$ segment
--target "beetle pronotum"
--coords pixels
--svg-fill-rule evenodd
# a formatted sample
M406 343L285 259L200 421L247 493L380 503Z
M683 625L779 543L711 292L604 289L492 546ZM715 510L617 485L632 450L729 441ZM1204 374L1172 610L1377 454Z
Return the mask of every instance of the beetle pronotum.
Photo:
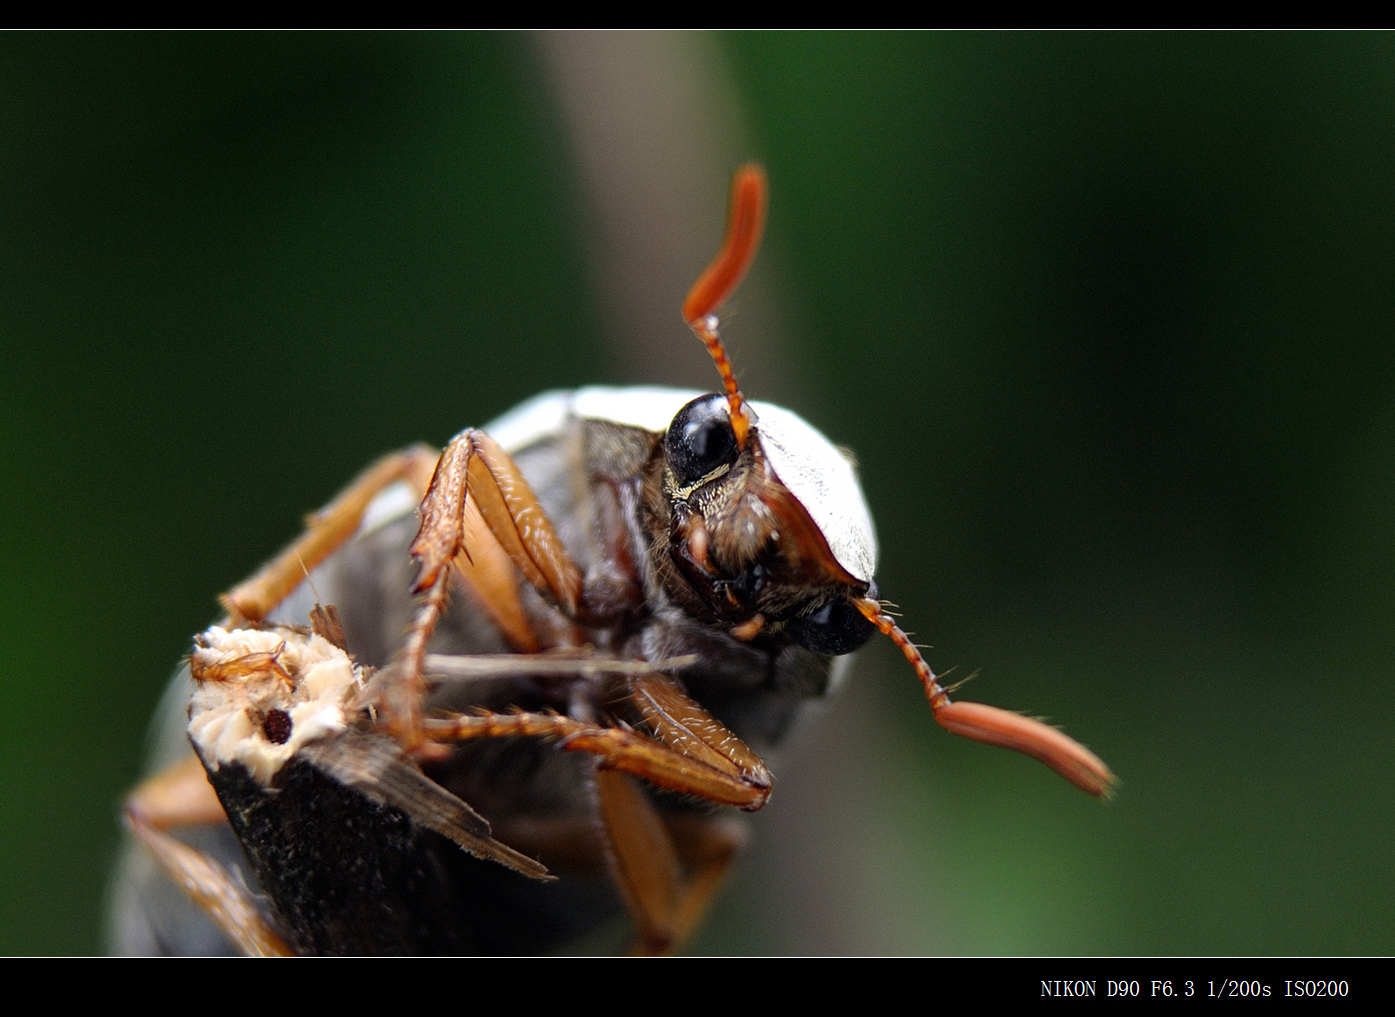
M717 312L740 283L758 248L767 200L764 172L751 165L736 172L726 241L683 303L683 317L711 354L724 386L717 395L649 387L545 393L485 429L461 431L440 454L421 446L384 458L311 519L304 536L222 600L228 617L195 640L189 736L199 756L138 788L128 807L128 825L242 950L265 953L533 950L551 947L624 904L644 952L672 951L698 923L743 840L742 828L713 805L756 811L768 801L772 779L757 750L776 743L802 700L824 694L846 657L878 630L894 641L922 681L935 719L951 732L1034 756L1089 794L1106 795L1114 778L1097 756L1042 722L978 703L952 702L923 657L876 597L876 536L853 468L841 452L793 412L744 398L719 336ZM261 908L216 862L171 838L168 827L229 819L271 904ZM310 572L338 609L313 606L303 580Z

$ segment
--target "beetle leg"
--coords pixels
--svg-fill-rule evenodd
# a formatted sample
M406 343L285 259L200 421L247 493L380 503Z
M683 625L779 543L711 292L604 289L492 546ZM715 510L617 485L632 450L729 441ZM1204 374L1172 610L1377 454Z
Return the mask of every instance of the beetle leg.
M662 818L651 799L624 774L598 769L596 776L598 797L611 872L640 935L631 952L649 955L668 955L680 948L705 914L739 850L746 842L745 828L730 817L690 816L683 813Z
M687 757L701 760L716 769L738 773L746 780L770 789L770 774L757 754L686 694L676 682L655 671L631 677L631 702L638 708L653 736L665 745ZM680 841L690 852L690 873L680 886L681 893L671 921L671 948L683 942L702 919L745 839L745 829L730 820L734 817L703 817L699 830L686 830Z
M593 873L605 866L604 853L594 818L588 814L550 817L513 816L497 820L492 825L496 837L526 854L546 862L551 871ZM728 813L711 815L683 812L662 814L683 866L697 871L719 863L723 868L747 844L748 836L744 820Z
M209 824L226 821L226 816L197 757L192 755L140 785L126 803L125 824L167 873L245 954L256 956L289 956L292 952L267 921L248 892L219 863L164 831L172 827Z
M421 506L422 525L411 551L421 565L416 591L428 590L445 564L451 561L462 549L470 556L474 548L466 546L465 506L472 499L488 529L526 579L569 618L576 618L584 577L564 547L532 489L507 453L484 431L469 429L456 436L443 452Z
M635 852L634 843L617 844L624 836L609 817L618 808L630 812L652 811L662 824L669 847L657 844L655 858L644 870L674 871L675 866L666 857L676 852L679 880L671 890L660 890L655 896L672 900L666 908L652 908L665 916L663 937L642 937L634 944L637 952L651 953L681 949L701 922L736 858L749 839L746 823L730 813L714 815L655 810L648 797L637 791L629 779L609 771L598 771L597 793L603 823L588 815L538 819L517 817L494 824L495 836L529 855L545 861L553 872L593 873L608 868L620 889L637 929L643 924L631 903L627 882L638 881L636 874L616 872L619 851ZM629 788L629 808L606 789L608 784L622 780ZM650 831L638 840L640 847L657 839L647 820L632 816L625 829L634 824ZM640 866L647 866L641 850Z
M207 825L226 821L226 815L197 756L191 751L184 759L142 783L131 794L126 804L127 813L160 830L178 826Z
M429 739L442 742L484 737L550 737L560 739L564 750L588 752L598 757L600 768L632 773L659 787L752 811L760 809L770 797L770 776L763 766L747 774L718 752L711 752L712 761L697 758L628 729L600 727L557 714L531 713L484 713L422 720L422 733Z
M264 919L248 893L231 878L223 867L199 851L128 815L127 825L161 866L189 895L245 954L252 956L292 956L292 951Z
M677 944L686 941L704 917L736 858L749 839L748 830L742 821L730 814L714 816L677 815L669 818L667 824L684 862L691 871L674 921Z
M607 843L609 867L639 934L636 952L658 954L671 952L678 930L676 926L683 876L674 843L652 802L627 774L598 768L595 776L601 823Z
M464 508L464 540L462 548L453 560L453 571L474 604L489 617L511 648L519 653L530 654L540 651L541 643L523 608L519 593L518 575L505 551L493 534L474 503L470 502Z
M532 713L463 715L424 722L424 734L433 740L446 741L477 737L538 736L563 738L563 748L598 755L602 768L626 771L665 788L756 812L768 800L772 777L758 756L741 740L683 692L675 682L653 671L629 676L630 699L653 734L650 738L624 728L602 727L561 715Z
M715 770L733 775L752 785L764 788L768 797L771 775L760 758L734 734L691 698L672 679L653 671L630 677L631 701L639 710L654 737L662 744L685 757L701 761Z
M263 621L303 580L307 572L319 565L351 538L360 525L364 511L375 496L396 481L406 480L422 491L438 454L426 446L420 445L384 457L367 469L323 509L307 517L305 533L253 576L219 598L229 615L230 628Z
M448 594L446 567L460 555L472 564L475 546L470 526L470 506L474 507L487 532L527 580L569 618L576 618L584 577L562 543L532 489L506 452L482 430L468 429L455 437L441 454L420 509L421 527L410 549L420 568L413 592L425 594L403 645L399 677L386 705L392 729L404 743L415 749L421 741L420 702L425 689L422 673L428 640L443 612ZM538 648L535 634L530 648Z

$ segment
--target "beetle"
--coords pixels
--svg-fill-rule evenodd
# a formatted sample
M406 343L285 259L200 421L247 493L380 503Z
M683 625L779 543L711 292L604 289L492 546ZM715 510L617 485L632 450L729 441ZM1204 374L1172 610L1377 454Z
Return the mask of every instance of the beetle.
M952 733L1033 755L1090 795L1106 796L1114 777L1094 753L1044 723L984 704L954 701L887 608L874 581L878 551L871 517L850 458L791 410L745 399L720 338L718 310L738 286L758 249L768 195L763 170L747 165L735 174L725 243L683 302L683 318L709 351L722 382L721 392L597 387L539 395L486 428L461 431L441 452L420 446L383 458L309 521L305 535L222 599L227 617L195 639L188 735L197 754L136 789L126 809L129 828L241 949L255 953L529 952L553 948L624 909L634 923L636 950L660 954L678 948L699 922L745 838L727 807L755 812L769 800L773 779L761 757L780 741L800 707L835 686L852 653L878 631L894 641L923 684L934 718ZM213 857L172 838L171 827L227 819L266 898L260 900Z

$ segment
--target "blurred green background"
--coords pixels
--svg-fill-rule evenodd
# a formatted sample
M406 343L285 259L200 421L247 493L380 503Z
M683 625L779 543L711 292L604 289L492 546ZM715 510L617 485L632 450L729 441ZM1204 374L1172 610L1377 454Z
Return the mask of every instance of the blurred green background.
M773 189L767 248L808 418L857 452L882 541L881 587L951 679L978 672L967 697L1048 716L1097 750L1124 780L1117 799L1101 806L1023 758L953 739L934 725L912 674L887 646L869 646L850 688L787 753L769 818L694 949L716 952L1395 953L1395 690L1395 39L1364 35L758 35L714 38ZM439 443L544 388L646 380L609 350L584 238L587 214L560 107L532 37L513 35L9 35L0 41L0 953L97 952L122 793L138 778L148 717L189 636L215 615L214 594L242 578L297 531L299 520L378 454L418 439ZM759 346L761 322L745 321L742 343Z

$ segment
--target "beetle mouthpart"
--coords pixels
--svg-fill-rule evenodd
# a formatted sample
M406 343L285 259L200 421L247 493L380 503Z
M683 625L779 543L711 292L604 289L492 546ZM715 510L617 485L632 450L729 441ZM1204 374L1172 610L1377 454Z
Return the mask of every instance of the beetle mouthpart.
M729 633L734 638L744 642L748 642L756 637L764 628L766 620L763 614L758 613L749 620L732 628Z
M731 364L718 334L717 311L738 287L753 261L759 246L768 202L768 188L764 171L758 164L748 164L738 169L733 179L727 232L719 252L688 293L682 309L684 320L707 348L722 378L738 448L746 448L751 422Z
M709 535L701 515L694 513L690 517L690 523L687 534L687 541L688 551L696 563L709 573L715 573L714 569L710 563L708 555L709 543Z
M1032 718L981 703L951 702L948 694L912 641L882 609L878 601L866 597L854 599L853 604L871 623L895 642L921 679L937 722L948 731L979 742L1015 750L1038 760L1083 791L1096 797L1108 797L1117 780L1106 764L1088 749L1060 731Z

